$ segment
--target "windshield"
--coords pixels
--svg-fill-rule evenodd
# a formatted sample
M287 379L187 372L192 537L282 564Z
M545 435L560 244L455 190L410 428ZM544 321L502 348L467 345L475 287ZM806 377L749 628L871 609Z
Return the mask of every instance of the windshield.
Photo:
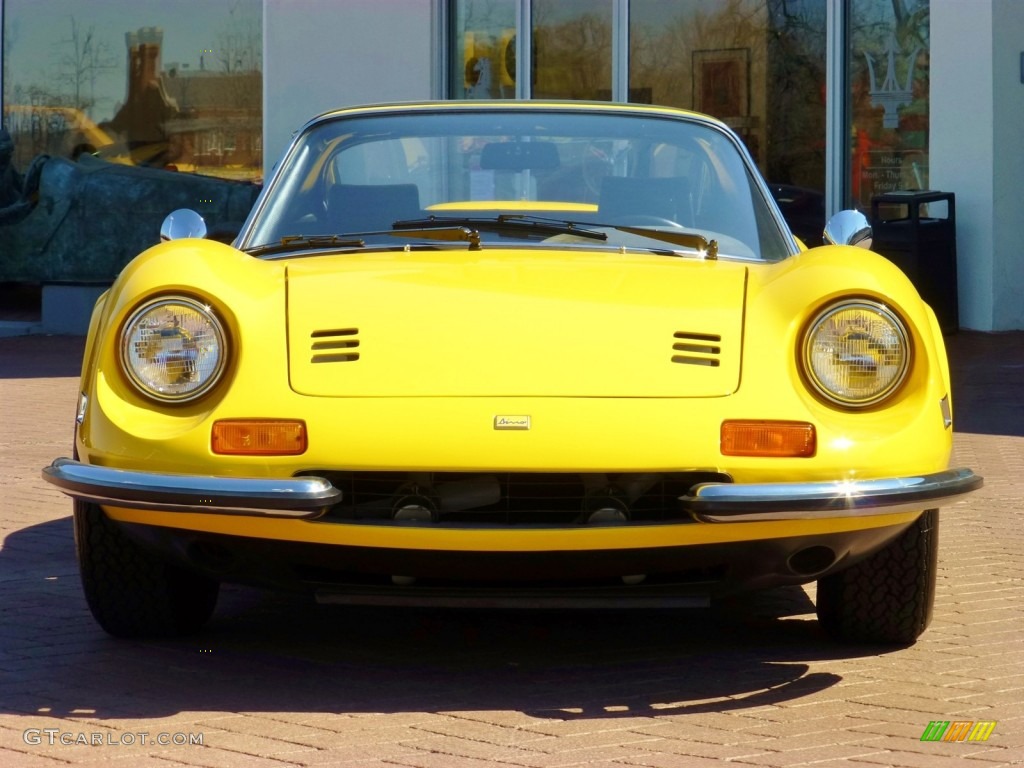
M359 245L401 247L407 244L461 239L429 231L441 227L471 231L472 244L554 245L561 247L667 247L644 236L643 230L688 232L716 242L720 256L778 261L793 252L790 238L754 180L737 146L725 133L698 120L621 111L490 109L484 110L449 110L394 112L332 118L315 123L296 141L244 235L242 246L255 251L302 239L313 244L358 235ZM573 225L565 228L509 225L510 218L541 219ZM607 231L608 237L597 239L593 233ZM500 218L501 226L482 225ZM590 234L572 232L577 225Z

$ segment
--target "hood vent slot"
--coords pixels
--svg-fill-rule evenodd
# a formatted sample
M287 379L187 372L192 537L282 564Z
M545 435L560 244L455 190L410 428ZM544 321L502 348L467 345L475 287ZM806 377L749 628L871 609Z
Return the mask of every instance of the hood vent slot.
M676 332L674 336L673 351L671 362L681 364L719 367L721 350L720 344L721 336L717 334L694 333L688 332Z
M360 345L357 328L349 328L347 329L317 330L311 333L312 344L311 348L312 354L311 363L330 363L353 362L359 359L360 355L357 350Z

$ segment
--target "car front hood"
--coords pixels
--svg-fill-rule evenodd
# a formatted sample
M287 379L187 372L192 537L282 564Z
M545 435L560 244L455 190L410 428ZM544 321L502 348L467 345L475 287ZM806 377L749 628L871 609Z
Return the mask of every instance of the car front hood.
M297 260L287 266L290 381L295 392L311 396L342 397L530 396L535 397L716 397L734 393L739 383L746 266L738 263L619 253L488 250L480 251L398 252L326 256Z

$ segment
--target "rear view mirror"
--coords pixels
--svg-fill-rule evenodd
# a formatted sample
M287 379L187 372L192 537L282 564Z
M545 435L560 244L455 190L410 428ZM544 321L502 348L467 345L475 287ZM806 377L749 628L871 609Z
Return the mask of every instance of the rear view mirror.
M556 169L560 163L556 146L549 142L517 142L507 142L491 143L484 146L481 155L480 163L482 169L503 171L548 170Z

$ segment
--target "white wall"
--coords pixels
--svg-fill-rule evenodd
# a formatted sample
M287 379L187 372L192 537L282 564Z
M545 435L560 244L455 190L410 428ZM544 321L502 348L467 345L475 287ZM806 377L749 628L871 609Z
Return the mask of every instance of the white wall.
M1024 86L1021 82L1020 58L1024 45L1024 4L1018 0L931 0L930 180L932 188L956 193L960 327L986 331L1024 329L1024 302L1019 298L1024 289L1024 195L1024 129Z
M1024 4L1019 0L995 0L993 11L993 61L994 105L993 116L994 138L993 221L993 330L1024 329L1024 185L1024 87L1021 58L1024 53Z
M268 173L284 151L294 131L314 115L333 109L357 104L430 99L440 88L434 81L435 49L441 35L433 27L433 0L264 0L264 165Z

